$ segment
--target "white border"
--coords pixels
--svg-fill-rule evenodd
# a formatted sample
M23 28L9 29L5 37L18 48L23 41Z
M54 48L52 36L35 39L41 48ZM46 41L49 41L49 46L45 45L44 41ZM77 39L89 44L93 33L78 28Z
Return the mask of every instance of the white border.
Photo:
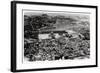
M17 70L27 69L31 69L44 68L59 67L63 67L78 66L93 65L95 65L96 61L95 62L96 58L95 59L96 55L96 47L95 42L96 44L95 40L96 36L95 37L96 32L95 34L96 30L95 32L96 24L95 25L96 21L95 18L96 16L95 9L91 8L87 8L75 7L67 7L67 6L65 7L61 6L63 7L57 6L49 6L45 5L47 6L41 5L35 5L21 4L17 4L17 13L16 11L17 15L17 25L16 23L17 27L17 46L16 50L17 52L17 56L16 60L17 58L17 64L16 62L17 66ZM23 28L22 24L23 26L22 21L23 21L22 18L22 9L38 10L43 10L58 11L69 11L74 12L72 11L77 12L87 12L91 13L90 16L90 40L91 38L90 43L90 52L91 50L90 55L91 53L90 58L91 59L77 60L72 60L60 61L62 60L58 61L52 61L54 62L50 61L37 62L27 63L22 63L22 55L23 57L22 52L22 45L23 47L22 40L23 42L22 33L23 35L22 28Z

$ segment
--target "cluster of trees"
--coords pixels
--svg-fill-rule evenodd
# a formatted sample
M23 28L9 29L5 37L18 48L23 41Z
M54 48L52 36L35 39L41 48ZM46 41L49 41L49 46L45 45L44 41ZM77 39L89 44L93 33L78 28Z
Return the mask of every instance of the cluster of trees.
M46 28L51 27L52 29L54 23L55 24L56 23L56 19L53 17L51 17L46 14L41 14L43 15L37 15L29 16L25 15L24 18L24 37L27 38L32 38L30 37L34 38L38 37L38 32L41 30L39 29L46 27ZM31 32L37 32L37 33L34 33L36 34L32 36L33 33Z
M85 28L83 28L78 32L81 33L83 35L85 40L90 40L90 30Z

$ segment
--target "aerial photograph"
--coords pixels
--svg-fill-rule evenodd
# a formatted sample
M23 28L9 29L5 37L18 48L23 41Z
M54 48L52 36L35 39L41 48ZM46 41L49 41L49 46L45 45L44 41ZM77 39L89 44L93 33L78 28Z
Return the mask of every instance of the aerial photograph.
M76 59L80 60L85 59L89 59L90 57L90 18L89 14L77 13L57 12L50 12L40 11L42 12L35 11L37 12L33 11L34 12L30 11L32 12L25 12L23 16L24 20L24 28L23 33L24 31L24 38L23 36L24 42L23 41L24 47L24 56L23 54L24 61L32 62L39 61L50 61L67 60L76 60Z

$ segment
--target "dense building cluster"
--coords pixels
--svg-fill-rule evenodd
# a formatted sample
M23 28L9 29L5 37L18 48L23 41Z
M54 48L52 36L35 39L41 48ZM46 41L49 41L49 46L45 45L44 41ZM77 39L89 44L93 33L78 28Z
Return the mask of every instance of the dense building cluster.
M90 52L90 48L89 44L90 45L88 40L83 40L79 38L74 38L72 37L70 38L66 36L62 36L58 38L53 38L54 36L51 36L52 38L46 39L35 39L31 40L30 44L28 41L25 41L24 46L25 44L24 48L25 52L24 53L25 57L27 57L29 61L41 61L50 60L48 61L53 60L60 60L69 59L84 58L89 58Z

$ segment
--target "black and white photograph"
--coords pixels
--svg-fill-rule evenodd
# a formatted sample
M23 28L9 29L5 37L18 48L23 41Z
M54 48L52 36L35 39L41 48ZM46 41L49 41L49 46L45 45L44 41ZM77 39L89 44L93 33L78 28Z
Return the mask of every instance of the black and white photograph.
M30 62L39 61L44 61L48 60L49 61L62 60L66 60L85 59L89 59L90 57L90 17L88 13L82 13L62 12L38 11L28 12L24 13L24 60L26 60Z
M64 69L78 68L93 67L97 67L97 6L82 5L64 4L52 3L32 2L28 2L12 1L11 6L11 31L11 68L12 72L34 71L45 70Z

